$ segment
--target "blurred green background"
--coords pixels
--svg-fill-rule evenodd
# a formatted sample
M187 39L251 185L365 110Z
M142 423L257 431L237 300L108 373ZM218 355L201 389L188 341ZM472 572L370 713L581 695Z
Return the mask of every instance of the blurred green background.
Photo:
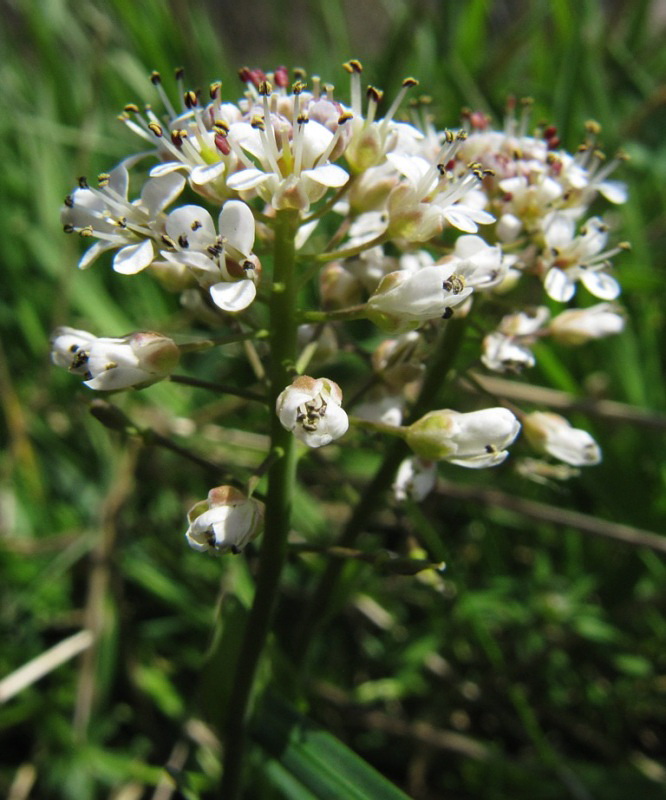
M575 150L587 119L599 120L607 153L622 148L632 157L617 176L629 183L631 201L611 213L634 249L616 260L629 322L624 335L571 353L543 347L531 381L575 394L609 398L643 410L642 419L572 416L572 421L592 431L604 449L604 463L565 486L528 484L508 474L500 487L509 494L659 534L664 533L664 258L666 239L666 4L657 0L526 2L391 0L268 2L3 0L0 27L0 217L3 223L0 364L3 445L0 472L0 679L85 625L100 633L100 647L62 666L0 706L0 791L14 800L169 797L163 764L183 766L192 797L206 796L220 772L214 745L197 725L201 668L212 634L220 585L246 605L253 557L218 562L184 550L184 512L220 475L110 433L87 412L91 393L49 363L48 336L55 325L68 324L117 336L139 327L178 331L185 324L178 303L145 274L129 280L112 273L103 259L86 273L76 270L82 242L61 232L58 209L79 177L107 170L140 144L115 118L126 103L152 100L149 72L183 66L194 87L221 78L226 99L239 96L238 66L301 66L348 92L342 61L361 58L367 80L393 96L405 75L418 78L440 126L456 127L463 105L500 117L508 94L535 98L535 118L557 123L564 147ZM663 552L585 533L574 525L538 520L518 509L439 494L412 508L383 511L361 544L400 550L406 538L449 566L444 580L384 576L361 564L345 574L340 615L314 644L303 707L414 798L581 798L664 797L666 718L666 563ZM180 442L181 433L198 453L233 470L258 464L265 441L245 427L238 402L181 386L159 385L116 401L132 418ZM301 533L322 542L375 462L357 450L341 456L353 484L320 497L317 486L298 497L295 526ZM287 630L322 564L295 558L288 567L280 623ZM184 364L191 373L223 381L246 371L241 354L219 364L211 355ZM270 769L258 758L252 797L291 797L275 763ZM272 677L287 693L291 674L287 666ZM472 476L479 490L495 487L493 476ZM446 480L462 478L452 467Z

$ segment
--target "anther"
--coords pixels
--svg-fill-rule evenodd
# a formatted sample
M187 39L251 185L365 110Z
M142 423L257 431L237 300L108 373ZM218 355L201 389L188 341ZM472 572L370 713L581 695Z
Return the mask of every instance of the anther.
M93 227L89 225L84 227L79 230L79 235L83 238L88 238L94 236L94 232Z
M97 179L99 188L104 188L109 184L110 178L109 173L100 173Z
M359 74L364 70L360 61L356 59L352 59L342 65L345 70L349 73L357 73Z
M338 125L342 125L349 121L349 120L353 119L353 115L350 111L346 111L342 113L338 119Z
M442 320L447 320L451 318L453 315L453 309L450 307L446 307L446 308L442 316Z
M410 87L417 86L419 82L418 81L418 80L412 77L408 77L403 80L402 85L404 87Z
M78 184L80 189L85 189L89 188L89 185L86 177L85 176L81 176L78 180Z
M191 224L191 227L190 225L192 231L196 231L202 227L202 223L198 220L194 220Z
M189 247L189 242L186 235L185 234L181 234L178 238L178 243L180 247L185 249Z
M67 195L64 200L65 207L72 208L74 207L74 200L72 196L71 195Z
M129 103L125 105L124 110L127 113L139 113L140 110L138 105L134 103Z
M371 85L367 87L366 93L367 97L377 103L379 103L383 96L383 92L377 88Z
M68 234L75 232L75 228L72 224L68 223L67 223L63 225L63 231Z
M189 90L184 93L184 103L188 109L192 109L198 105L198 98L196 92L192 90Z
M148 123L148 127L151 131L156 137L163 137L163 130L161 126L157 123L153 121Z
M263 96L269 96L272 92L272 86L270 82L266 80L260 82L258 89L259 94Z
M222 85L221 81L216 81L211 83L209 88L209 92L211 99L216 99L221 89Z
M176 250L176 244L172 238L166 234L161 234L161 242L171 249Z
M161 83L161 76L159 72L157 71L152 71L150 75L150 79L153 84L157 85Z
M184 78L184 74L185 72L184 67L179 67L174 70L174 76L177 81L181 80Z

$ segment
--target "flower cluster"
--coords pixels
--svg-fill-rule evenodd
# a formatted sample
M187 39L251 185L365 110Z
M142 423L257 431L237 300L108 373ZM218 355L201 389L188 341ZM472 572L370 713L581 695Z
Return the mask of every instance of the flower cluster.
M78 263L84 269L108 251L114 271L127 276L148 270L169 290L182 293L182 302L195 324L227 326L244 339L260 329L267 314L278 356L268 348L252 351L268 363L257 371L280 425L309 448L319 448L345 436L351 424L336 381L301 374L323 348L335 353L340 328L346 319L367 318L379 329L371 355L362 343L345 343L367 365L367 379L350 391L352 424L403 438L415 454L402 464L393 486L397 499L421 499L436 485L437 461L470 468L498 467L523 426L529 446L574 468L599 462L601 452L591 436L551 413L518 409L499 399L495 408L478 408L478 398L462 400L462 410L432 410L402 427L423 387L435 343L450 321L474 314L480 363L491 371L515 373L535 365L534 343L545 338L559 345L578 345L621 332L625 317L614 302L621 291L609 262L626 244L608 245L614 234L606 220L588 211L598 196L616 204L626 201L624 186L608 179L620 158L605 162L598 146L599 126L589 122L584 143L574 156L562 149L554 126L542 126L529 134L529 103L511 103L502 129L494 129L486 115L467 111L458 130L437 130L422 101L413 104L411 120L399 119L404 98L418 82L407 77L383 116L381 90L362 86L363 65L353 59L343 65L351 83L347 105L328 83L280 67L269 73L244 67L239 74L245 89L240 100L224 99L221 82L213 82L206 92L186 88L182 69L175 74L180 100L174 103L158 72L150 75L159 104L126 106L120 118L148 147L98 177L95 188L84 177L66 199L61 214L65 231L94 241ZM181 354L172 340L157 333L136 333L116 340L69 328L58 328L53 337L53 359L97 391L140 387L169 376ZM238 552L260 529L264 509L248 494L224 485L191 510L187 539L196 550ZM311 312L295 307L298 291L308 279L314 279L322 307ZM552 311L553 303L571 303L580 284L602 303ZM130 170L133 188L143 163L148 163L141 189L130 191ZM296 336L297 321L317 323L300 329L305 339ZM262 261L273 273L262 275Z

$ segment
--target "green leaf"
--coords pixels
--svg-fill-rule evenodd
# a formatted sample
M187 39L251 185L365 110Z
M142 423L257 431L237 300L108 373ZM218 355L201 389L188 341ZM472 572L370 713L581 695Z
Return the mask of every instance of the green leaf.
M294 792L286 795L291 798L309 798L308 792L322 800L378 800L407 800L407 796L335 737L299 713L290 705L269 695L259 706L251 727L251 736L272 758L278 760L284 772L278 775L274 768L270 774L280 781L280 785L285 789L288 784L284 773L291 775Z

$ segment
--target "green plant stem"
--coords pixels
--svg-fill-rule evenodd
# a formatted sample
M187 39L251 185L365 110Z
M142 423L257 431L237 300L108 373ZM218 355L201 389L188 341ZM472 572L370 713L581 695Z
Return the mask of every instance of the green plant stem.
M247 719L256 670L268 636L276 602L279 580L286 557L296 463L293 435L284 429L274 411L271 415L271 452L282 451L283 455L272 464L268 473L266 523L260 554L260 560L255 593L235 671L234 689L229 702L224 733L225 756L220 795L225 800L234 800L241 796ZM274 276L270 307L270 336L271 352L269 401L271 412L275 407L275 401L280 392L292 381L296 351L296 320L294 312L296 297L294 237L297 229L297 216L290 211L278 212L275 222Z
M454 362L464 337L465 320L452 320L444 326L437 341L420 391L406 424L414 422L430 409ZM375 475L365 489L336 545L340 547L351 548L379 505L381 498L393 479L400 463L410 452L403 440L396 440L390 446L385 457ZM300 629L295 638L293 657L297 665L303 667L310 643L316 631L326 620L330 613L334 593L345 564L345 560L333 559L327 565L306 609Z

